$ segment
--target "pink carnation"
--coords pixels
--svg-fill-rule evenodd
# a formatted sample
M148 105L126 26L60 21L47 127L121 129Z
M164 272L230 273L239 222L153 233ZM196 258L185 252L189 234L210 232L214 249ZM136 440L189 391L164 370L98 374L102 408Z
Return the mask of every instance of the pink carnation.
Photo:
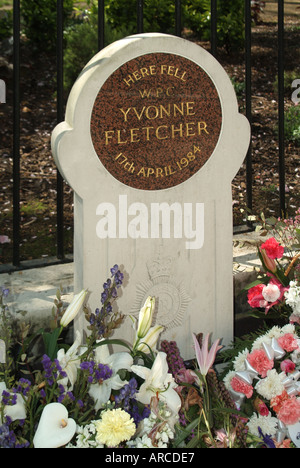
M283 403L277 415L279 420L283 422L286 425L293 425L299 422L300 416L300 401L296 397L292 397L283 402Z
M255 350L250 354L248 355L247 359L250 364L264 379L267 375L268 370L271 370L274 366L274 362L273 360L269 360L266 354L263 350Z
M259 284L249 289L248 294L248 302L251 307L256 308L262 308L267 306L267 302L264 298L262 294L263 288L264 288L264 284Z
M286 351L289 352L293 352L293 351L298 349L297 339L296 339L292 333L288 333L277 339L279 345Z
M248 302L251 307L256 308L265 308L266 315L270 309L274 306L280 304L284 299L284 294L288 289L288 287L283 287L281 283L274 277L270 273L266 274L271 278L269 284L265 285L261 283L249 289L248 294Z
M285 359L287 360L282 361L280 365L281 370L286 373L290 373L294 372L296 366L295 363L290 360L291 359Z
M267 255L270 259L281 259L284 253L284 248L277 242L275 238L271 238L267 239L266 242L261 245L261 249L264 249Z
M235 392L242 393L248 398L251 398L253 394L253 387L249 384L246 383L237 377L235 375L231 381L231 386Z

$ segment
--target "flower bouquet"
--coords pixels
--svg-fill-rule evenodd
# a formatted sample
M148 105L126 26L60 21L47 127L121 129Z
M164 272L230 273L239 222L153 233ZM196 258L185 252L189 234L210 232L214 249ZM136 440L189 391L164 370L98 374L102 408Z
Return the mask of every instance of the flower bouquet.
M274 218L265 219L262 214L261 225L257 227L261 232L262 237L268 235L268 238L258 246L258 253L262 266L262 270L257 280L248 286L248 302L251 307L257 311L263 311L268 317L286 321L287 319L294 323L300 323L300 215L300 208L296 214L295 218L287 219L283 220Z
M236 405L247 418L248 443L255 447L268 447L277 448L300 447L300 379L300 339L298 331L300 320L300 267L299 263L300 233L300 209L294 219L282 220L273 218L266 220L262 215L262 235L270 235L258 247L258 254L263 268L258 279L247 288L248 302L251 307L276 320L276 325L270 328L265 328L242 339L236 339L232 350L226 350L223 356L224 360L232 361L223 380Z
M0 448L124 448L128 449L145 448L157 448L236 447L245 446L245 425L223 383L218 378L213 366L219 347L219 339L210 348L208 335L202 340L201 336L191 335L195 348L195 359L188 365L182 359L176 343L164 341L159 346L158 341L163 328L159 325L152 325L156 298L148 297L137 318L132 317L135 336L134 343L113 339L114 328L121 326L123 318L115 309L114 305L123 282L123 275L116 264L111 270L111 275L104 284L101 296L101 306L91 313L85 305L88 293L85 289L76 295L65 311L58 291L53 310L53 319L49 328L31 331L28 325L20 324L17 336L5 300L9 292L3 289L0 297ZM73 320L80 312L85 314L89 334L84 343L80 331L71 334L73 340L68 339ZM124 351L110 353L109 345L122 345Z
M234 358L232 367L226 375L224 381L226 387L235 401L237 406L248 419L247 425L248 429L248 443L252 443L254 447L285 448L292 446L300 447L300 400L298 396L300 392L300 339L293 324L288 324L280 328L276 326L265 332L260 334L252 341L244 342L243 347Z

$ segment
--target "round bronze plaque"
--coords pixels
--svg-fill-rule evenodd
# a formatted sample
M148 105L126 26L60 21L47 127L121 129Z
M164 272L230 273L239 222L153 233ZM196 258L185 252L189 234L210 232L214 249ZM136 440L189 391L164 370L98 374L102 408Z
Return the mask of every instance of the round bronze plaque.
M212 81L205 71L196 63L181 56L167 53L151 53L136 58L119 67L106 81L101 88L94 104L91 119L91 138L98 157L109 173L121 182L133 188L147 190L158 190L173 187L187 180L201 168L211 156L219 140L222 122L222 110L218 93Z

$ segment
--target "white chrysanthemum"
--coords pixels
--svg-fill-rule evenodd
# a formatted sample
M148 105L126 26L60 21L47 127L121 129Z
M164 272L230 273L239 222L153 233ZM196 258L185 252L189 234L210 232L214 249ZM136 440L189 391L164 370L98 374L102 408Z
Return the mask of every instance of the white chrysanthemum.
M237 372L245 371L246 367L245 366L245 360L246 360L250 350L246 349L245 350L239 353L236 357L233 362L234 366L234 370Z
M277 418L273 417L270 412L268 416L258 416L255 412L249 420L247 424L250 433L255 436L260 436L258 429L259 427L264 435L268 435L272 437L276 435L277 432L278 422Z
M300 364L300 339L297 339L297 341L298 349L292 352L290 356L292 361L297 365Z
M292 309L294 314L300 316L300 286L297 285L297 282L293 281L291 281L289 290L285 292L285 296L286 302Z
M290 323L285 325L281 328L282 335L280 336L283 336L285 334L295 334L295 325L294 325Z
M272 369L267 372L267 377L261 380L256 384L255 388L259 394L268 400L270 400L275 397L283 393L284 389L284 385L283 385L282 381L284 377L284 374L278 374L276 370Z
M264 343L268 345L271 345L272 338L266 335L263 335L259 337L253 342L252 348L252 352L256 350L258 350L262 349L263 342Z

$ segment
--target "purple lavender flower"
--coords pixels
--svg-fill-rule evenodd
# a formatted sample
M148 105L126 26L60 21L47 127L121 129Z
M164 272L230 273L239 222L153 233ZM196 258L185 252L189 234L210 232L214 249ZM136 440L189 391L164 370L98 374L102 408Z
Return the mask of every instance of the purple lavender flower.
M150 414L150 408L144 407L142 412L140 415L140 409L136 399L135 398L137 390L138 385L136 379L132 378L123 388L121 388L118 395L115 395L115 402L117 408L121 408L128 412L133 419L137 427L143 419L147 418Z
M93 361L87 361L81 363L80 368L88 374L88 383L93 384L98 383L102 381L104 381L112 377L113 373L112 369L108 366L103 364L98 364Z
M124 276L119 269L118 265L115 265L111 270L112 279L108 278L106 282L103 285L103 290L100 301L101 303L101 308L97 308L94 313L90 314L89 320L90 324L96 331L99 338L105 334L106 328L106 320L113 311L112 305L112 301L116 299L118 294L116 289L120 288L123 282Z
M67 375L62 369L60 365L58 359L53 362L51 360L47 355L44 355L42 359L42 366L43 364L45 378L49 386L52 386L56 380L62 379L67 377Z

